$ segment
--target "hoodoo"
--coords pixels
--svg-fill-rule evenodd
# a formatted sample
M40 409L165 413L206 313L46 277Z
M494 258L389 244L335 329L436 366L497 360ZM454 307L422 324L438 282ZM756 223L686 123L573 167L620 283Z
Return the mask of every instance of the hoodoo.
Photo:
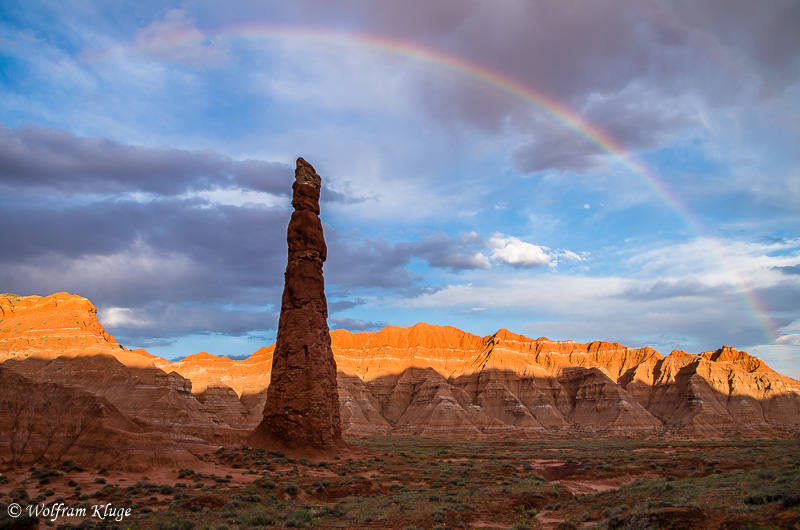
M341 436L340 408L337 387L337 369L332 350L327 318L327 307L322 266L328 255L319 214L321 179L312 166L300 157L296 167L292 205L294 209L287 231L288 260L270 382L262 420L250 438L251 445L266 447L278 446L289 449L337 450L345 446Z

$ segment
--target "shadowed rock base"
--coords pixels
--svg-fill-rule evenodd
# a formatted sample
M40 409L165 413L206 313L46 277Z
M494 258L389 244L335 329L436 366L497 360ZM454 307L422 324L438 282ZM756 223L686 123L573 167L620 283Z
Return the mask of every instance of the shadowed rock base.
M337 370L331 347L322 265L326 258L327 250L319 217L319 200L321 180L311 165L301 158L297 160L292 204L294 209L287 231L288 261L270 383L262 421L247 441L253 446L294 451L340 452L347 447L341 436L341 423L336 374Z

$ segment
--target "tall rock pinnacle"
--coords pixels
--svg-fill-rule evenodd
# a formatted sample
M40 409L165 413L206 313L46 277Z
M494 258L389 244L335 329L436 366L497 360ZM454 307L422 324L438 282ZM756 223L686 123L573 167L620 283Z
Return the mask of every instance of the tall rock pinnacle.
M337 380L337 368L331 348L331 340L327 323L327 307L322 266L327 256L327 249L319 216L319 203L321 179L312 166L302 158L298 158L293 187L293 211L287 232L288 258L271 378L262 421L255 430L250 440L253 445L280 446L290 449L314 448L323 450L341 448L345 445L341 437L341 426Z

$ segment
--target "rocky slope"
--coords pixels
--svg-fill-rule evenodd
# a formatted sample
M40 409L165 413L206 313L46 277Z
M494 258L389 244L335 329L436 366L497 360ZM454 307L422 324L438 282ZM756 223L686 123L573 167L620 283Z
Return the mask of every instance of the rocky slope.
M767 432L800 428L800 382L774 372L759 359L729 347L694 355L676 351L665 357L651 348L634 349L607 342L580 343L529 338L503 330L484 338L454 328L419 324L408 328L389 327L375 333L331 332L332 348L338 368L338 392L343 431L349 436L385 432L457 435L548 432L553 430L646 432L661 429L708 434L732 429ZM96 310L88 300L62 293L46 297L0 297L0 365L32 380L79 388L109 402L126 416L216 443L230 441L260 423L270 376L274 347L262 348L244 362L202 353L174 362L122 347L97 323ZM0 397L10 392L0 386Z
M0 433L0 463L1 467L39 465L46 463L59 463L69 459L79 465L122 468L132 471L141 471L154 467L190 467L199 462L186 448L202 445L204 441L165 432L146 422L126 416L108 400L80 388L29 379L0 364Z
M198 436L211 441L223 441L237 437L236 428L248 425L245 411L232 406L238 399L235 393L223 385L193 392L192 382L171 368L172 363L141 350L128 350L117 343L98 322L96 308L88 299L63 293L58 293L47 297L0 295L0 360L3 366L33 380L80 388L113 404L124 414L173 431ZM234 397L222 407L217 406L218 394L228 392ZM6 392L0 387L0 395Z

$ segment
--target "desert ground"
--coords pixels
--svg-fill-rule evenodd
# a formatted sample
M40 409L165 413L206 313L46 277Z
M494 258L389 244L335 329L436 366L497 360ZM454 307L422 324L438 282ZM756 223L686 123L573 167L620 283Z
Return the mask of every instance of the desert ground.
M332 528L434 529L457 528L479 529L574 528L800 528L800 437L788 434L770 439L734 438L694 441L678 434L606 436L571 434L567 436L550 435L525 440L499 437L480 440L406 436L379 436L348 440L351 452L323 459L292 458L279 452L229 445L200 456L202 465L192 469L159 469L140 474L106 469L84 469L67 460L56 466L3 471L0 488L0 528L122 528L169 529ZM69 517L62 511L53 516L52 506L87 509L85 517ZM17 518L8 516L13 502L23 509ZM26 507L40 505L39 518ZM41 510L51 507L49 518Z

